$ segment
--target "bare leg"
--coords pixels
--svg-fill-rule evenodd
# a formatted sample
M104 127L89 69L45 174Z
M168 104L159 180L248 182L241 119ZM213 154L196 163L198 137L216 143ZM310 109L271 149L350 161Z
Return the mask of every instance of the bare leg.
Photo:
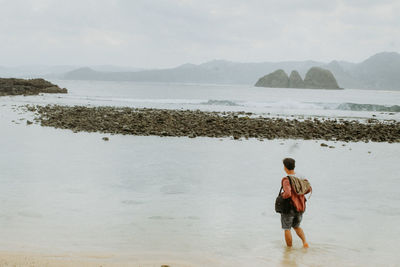
M293 229L297 232L296 233L302 241L303 243L303 247L308 248L308 244L306 240L305 235L302 229L303 228L297 227L299 228L295 228Z
M285 240L288 247L291 247L292 245L292 238L291 231L289 230L284 230L285 236Z

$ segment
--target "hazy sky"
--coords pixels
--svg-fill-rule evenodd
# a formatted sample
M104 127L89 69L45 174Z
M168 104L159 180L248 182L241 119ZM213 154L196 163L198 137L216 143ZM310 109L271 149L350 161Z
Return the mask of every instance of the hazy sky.
M295 60L311 59L321 61L328 61L335 59L359 62L378 52L385 51L400 51L400 0L394 0L293 0L289 1L279 0L160 0L156 1L150 0L0 0L0 65L41 64L61 65L65 64L92 65L110 64L150 68L155 67L170 67L189 62L198 64L214 59L224 59L233 61L248 62Z

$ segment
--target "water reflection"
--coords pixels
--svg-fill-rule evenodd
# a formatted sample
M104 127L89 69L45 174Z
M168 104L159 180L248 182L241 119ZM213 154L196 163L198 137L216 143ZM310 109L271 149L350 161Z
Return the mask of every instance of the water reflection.
M307 249L300 249L284 247L281 262L281 266L295 267L299 266L297 262L302 262L303 254L307 252Z

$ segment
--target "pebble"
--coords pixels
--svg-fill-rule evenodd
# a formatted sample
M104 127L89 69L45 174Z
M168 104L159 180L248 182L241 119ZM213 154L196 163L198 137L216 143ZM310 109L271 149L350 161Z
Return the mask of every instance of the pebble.
M316 118L300 120L293 119L257 117L248 118L242 116L243 112L209 112L197 110L172 110L145 108L111 107L63 106L58 105L36 106L28 105L26 109L34 113L40 125L63 129L69 129L75 132L98 132L110 134L137 135L146 136L150 135L165 136L186 136L190 138L201 137L210 137L219 138L230 137L235 140L243 138L254 138L259 140L286 139L295 139L355 142L359 141L370 142L400 142L400 122L395 121L387 122L381 122L375 119L368 122L362 122L355 120L320 119ZM329 146L323 142L320 146Z

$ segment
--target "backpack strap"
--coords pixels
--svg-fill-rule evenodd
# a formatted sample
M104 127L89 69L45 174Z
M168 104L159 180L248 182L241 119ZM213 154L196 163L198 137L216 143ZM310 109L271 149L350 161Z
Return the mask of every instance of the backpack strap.
M289 181L291 187L293 190L292 186L292 183L290 178L289 175L287 177Z
M283 186L282 184L278 195L278 196L282 193L283 187ZM292 184L290 179L288 175L287 178L288 178L291 188L292 186Z
M291 186L292 186L291 180L289 174L287 177Z

